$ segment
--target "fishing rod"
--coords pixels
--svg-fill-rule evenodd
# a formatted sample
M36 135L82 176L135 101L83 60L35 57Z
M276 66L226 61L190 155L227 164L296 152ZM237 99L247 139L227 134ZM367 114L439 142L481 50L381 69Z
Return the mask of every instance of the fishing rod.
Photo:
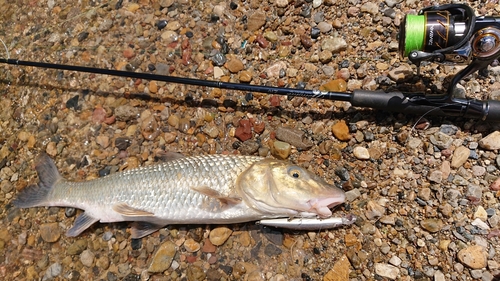
M433 61L446 64L468 64L466 68L456 74L453 78L446 94L440 95L427 95L423 93L386 92L362 90L355 90L351 93L341 92L298 89L204 80L153 74L70 65L28 61L6 58L0 58L0 63L22 66L28 66L90 73L182 84L251 92L350 102L353 107L364 107L393 112L402 112L407 114L424 115L458 116L496 122L500 122L500 100L482 100L452 97L453 91L460 80L477 71L485 68L500 57L500 17L476 17L472 8L464 4L449 4L438 6L434 6L422 9L417 15L406 15L399 33L399 50L402 57L406 57L417 66L418 73L422 61Z

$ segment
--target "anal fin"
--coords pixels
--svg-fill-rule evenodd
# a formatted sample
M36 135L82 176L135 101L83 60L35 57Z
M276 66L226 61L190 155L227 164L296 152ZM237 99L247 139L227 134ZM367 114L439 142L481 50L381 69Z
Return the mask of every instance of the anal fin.
M164 225L161 225L142 221L134 222L131 225L131 238L135 239L144 237L154 232L155 232L164 227Z
M92 225L100 219L98 219L93 217L89 215L84 212L80 216L79 215L75 221L74 225L66 232L66 236L73 237L77 236Z
M112 206L113 210L121 214L121 215L133 217L142 216L154 216L154 213L136 208L122 202L123 203L118 203Z

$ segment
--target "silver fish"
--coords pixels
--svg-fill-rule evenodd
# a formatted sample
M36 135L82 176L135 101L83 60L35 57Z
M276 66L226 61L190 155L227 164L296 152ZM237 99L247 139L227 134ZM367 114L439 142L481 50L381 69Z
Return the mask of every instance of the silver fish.
M34 162L39 179L39 184L29 186L22 190L13 203L20 208L47 206L76 207L85 211L75 221L74 226L67 231L66 236L76 236L98 221L105 223L125 221L132 221L131 236L135 238L143 237L169 224L223 224L253 221L269 218L293 217L312 218L329 218L332 214L330 208L344 202L346 196L342 190L330 185L317 176L298 166L282 161L252 156L236 156L210 155L190 157L181 157L165 162L112 174L105 177L83 182L74 182L63 179L58 172L54 161L44 153Z

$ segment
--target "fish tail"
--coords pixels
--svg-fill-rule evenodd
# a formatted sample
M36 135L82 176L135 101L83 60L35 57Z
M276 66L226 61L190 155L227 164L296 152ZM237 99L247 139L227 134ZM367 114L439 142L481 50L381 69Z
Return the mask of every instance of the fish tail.
M14 206L21 208L25 208L41 206L46 206L50 198L50 194L56 182L60 180L61 177L53 160L46 154L42 154L36 159L35 166L39 179L39 183L28 186L21 191L13 202Z

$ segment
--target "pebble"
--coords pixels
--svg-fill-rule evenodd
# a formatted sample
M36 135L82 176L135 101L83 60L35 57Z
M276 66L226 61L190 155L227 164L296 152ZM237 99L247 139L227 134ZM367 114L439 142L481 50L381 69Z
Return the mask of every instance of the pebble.
M430 136L430 139L431 143L438 147L440 149L445 149L449 148L453 141L453 138L450 136L442 132L438 132L435 134Z
M335 54L346 49L348 45L346 41L342 38L338 37L328 37L330 38L325 38L321 43L321 49L324 51L329 51Z
M407 79L407 78L412 76L414 72L410 65L404 63L399 66L390 70L388 74L388 77L392 80L396 82L402 81Z
M358 146L353 149L353 153L356 158L362 160L366 160L370 159L370 155L368 149L367 149L364 147Z
M217 246L224 244L231 235L233 231L229 228L225 227L217 227L212 230L209 235L210 242L214 245Z
M250 15L248 18L247 30L251 31L252 32L257 30L264 26L266 22L266 14L262 12L258 11Z
M375 263L375 273L381 276L382 277L388 278L392 280L394 280L399 276L400 272L399 268L389 264L381 263Z
M93 264L95 257L94 253L91 251L87 249L88 250L84 250L80 255L80 260L84 266L89 267L91 267Z
M486 221L488 219L488 215L486 211L482 206L478 206L474 214L474 218L476 219L477 218L481 219L482 221Z
M43 240L50 243L58 241L61 235L60 229L57 222L52 222L54 223L46 223L41 225L40 228L40 235Z
M314 144L313 142L306 138L305 139L305 134L304 132L297 129L292 128L288 127L278 127L275 132L276 134L276 138L281 141L286 142L294 146L299 149L304 150L311 148Z
M378 14L379 10L378 5L377 3L369 2L365 2L360 8L361 12L366 12L371 14L374 15Z
M434 233L439 231L443 228L444 224L442 220L439 219L429 218L427 219L422 220L420 224L423 229L431 233Z
M443 179L443 172L439 170L433 170L435 171L431 171L427 177L428 180L434 183L441 183Z
M159 246L156 252L153 257L150 265L147 272L156 273L161 273L169 268L175 255L177 251L174 243L170 241L166 241Z
M61 264L56 262L57 263L53 263L50 267L48 267L42 279L42 281L48 280L52 280L54 278L58 276L62 273L63 267Z
M274 77L279 77L280 71L282 69L286 69L287 67L286 63L282 61L280 61L273 64L266 69L265 72L269 78Z
M470 149L464 146L458 146L453 153L451 164L452 169L453 168L457 168L460 167L466 162L469 157L470 153Z
M333 125L331 129L335 137L341 141L349 141L352 137L350 133L349 134L349 129L347 125L344 120L341 120Z
M235 59L230 59L225 65L226 68L232 73L237 73L242 70L244 69L244 65L242 61L238 59L234 58Z
M259 149L259 143L253 140L246 140L248 141L244 141L238 149L239 152L243 155L252 155L258 151Z
M480 147L487 150L496 150L500 149L500 131L496 131L492 133L483 138L478 142L479 146Z
M378 203L374 201L369 201L366 206L365 215L368 220L378 219L378 218L382 217L385 213L385 208Z
M492 182L490 186L490 190L497 191L499 191L500 189L500 177L498 178L494 181Z
M281 159L283 160L288 158L291 152L291 145L288 143L280 141L275 141L273 144L271 151L272 155L279 159Z
M332 24L331 24L323 21L318 24L318 27L321 32L322 33L326 33L330 32L333 28Z
M199 251L201 247L200 244L193 239L191 238L190 238L186 240L183 245L186 251L191 253Z
M346 255L344 255L338 259L334 264L332 268L327 272L323 278L323 281L349 281L350 263Z
M251 124L249 120L247 119L243 119L239 121L239 126L236 128L235 133L235 137L239 139L239 140L243 142L252 138L253 134L252 133Z
M487 266L487 254L483 247L476 245L472 245L474 246L469 246L463 249L458 252L457 257L461 263L473 269L479 269L483 268Z
M326 83L321 85L319 89L321 90L319 91L324 91L341 92L345 92L347 89L347 84L345 80L341 79L334 79L336 80L332 80ZM331 54L330 57L331 59Z
M244 70L239 72L239 78L240 82L247 83L251 82L252 78L252 73L249 71Z
M73 243L69 245L66 251L67 254L70 255L78 255L82 253L87 247L87 241L84 239L80 239L73 242Z

